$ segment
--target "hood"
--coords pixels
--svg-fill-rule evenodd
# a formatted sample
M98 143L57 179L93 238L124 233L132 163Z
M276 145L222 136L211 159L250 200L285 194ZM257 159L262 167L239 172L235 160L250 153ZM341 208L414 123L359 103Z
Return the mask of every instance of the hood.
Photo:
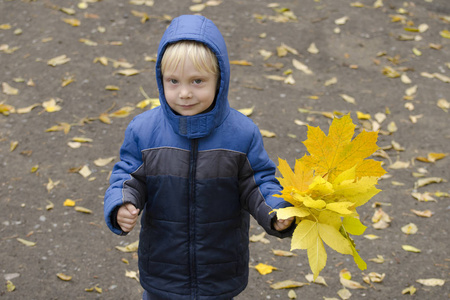
M227 49L223 36L211 20L199 15L184 15L174 19L166 30L160 42L157 55L156 70L156 76L159 93L159 97L163 111L175 132L190 139L206 137L211 133L213 129L223 122L229 112L228 93L230 73L230 68ZM182 40L191 40L201 42L210 48L217 57L220 70L220 87L217 94L214 108L209 112L191 116L183 116L176 114L172 111L165 98L161 70L161 60L165 50L169 44L177 42Z

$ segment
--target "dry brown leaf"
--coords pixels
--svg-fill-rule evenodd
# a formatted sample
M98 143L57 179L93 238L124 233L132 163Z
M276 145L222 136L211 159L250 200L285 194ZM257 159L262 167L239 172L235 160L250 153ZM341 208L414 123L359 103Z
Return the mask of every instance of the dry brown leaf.
M257 235L252 235L249 239L250 242L260 242L264 244L269 244L270 242L271 241L267 239L266 240L265 235L267 233L263 232Z

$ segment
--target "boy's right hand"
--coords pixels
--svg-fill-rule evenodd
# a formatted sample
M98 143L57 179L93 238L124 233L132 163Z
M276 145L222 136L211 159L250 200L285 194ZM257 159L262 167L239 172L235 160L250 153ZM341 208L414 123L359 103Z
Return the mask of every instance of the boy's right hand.
M128 233L129 232L133 229L137 222L139 214L139 209L137 209L134 205L130 203L126 203L119 208L117 215L117 221L122 230L123 231Z

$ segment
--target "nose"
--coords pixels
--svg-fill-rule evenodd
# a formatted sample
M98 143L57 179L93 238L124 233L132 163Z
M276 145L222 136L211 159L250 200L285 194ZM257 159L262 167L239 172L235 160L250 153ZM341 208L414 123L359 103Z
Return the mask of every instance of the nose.
M188 87L182 87L180 91L179 97L181 98L179 99L188 99L192 97L192 94Z

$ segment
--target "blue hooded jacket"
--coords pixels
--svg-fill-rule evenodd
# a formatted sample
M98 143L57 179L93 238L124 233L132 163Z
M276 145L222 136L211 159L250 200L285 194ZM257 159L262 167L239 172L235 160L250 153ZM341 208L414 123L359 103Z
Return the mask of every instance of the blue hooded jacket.
M272 209L288 206L282 199L272 196L282 190L275 176L276 166L268 157L258 128L251 120L229 106L228 95L230 68L225 42L217 27L209 20L202 16L186 15L174 19L162 37L158 51L156 66L156 77L160 95L161 106L138 115L128 126L120 153L120 160L114 167L104 202L105 222L115 234L124 234L117 224L115 211L125 203L132 203L142 211L139 250L139 267L141 284L150 295L151 299L185 300L189 299L210 300L230 299L244 290L248 282L249 244L249 213L270 234L280 237L291 236L292 230L279 233L270 226L275 214ZM220 71L220 85L214 106L210 111L193 116L181 116L174 113L168 105L164 96L161 69L161 59L167 46L182 40L192 40L204 43L217 55Z

